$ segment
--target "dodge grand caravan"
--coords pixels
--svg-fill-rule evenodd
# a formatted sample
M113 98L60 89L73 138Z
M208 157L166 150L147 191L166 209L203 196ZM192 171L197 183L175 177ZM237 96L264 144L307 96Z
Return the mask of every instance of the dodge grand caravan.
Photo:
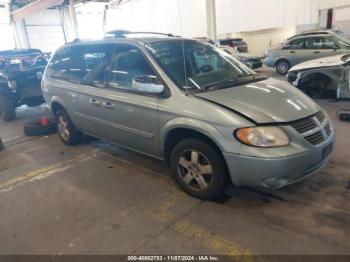
M213 199L219 196L228 184L258 188L280 188L305 178L321 169L327 162L332 151L335 136L330 120L322 109L299 90L286 82L262 77L225 52L210 45L193 40L176 37L145 37L139 38L131 36L104 40L70 43L60 48L51 59L43 77L42 86L45 98L56 118L59 138L67 145L77 144L82 133L109 140L120 145L156 158L165 160L171 168L175 179L183 190L196 198Z

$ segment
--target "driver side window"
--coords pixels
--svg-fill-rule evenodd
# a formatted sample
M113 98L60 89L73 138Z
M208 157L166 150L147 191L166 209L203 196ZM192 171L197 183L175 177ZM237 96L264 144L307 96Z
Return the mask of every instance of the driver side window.
M113 56L109 76L109 87L133 91L139 91L135 79L142 77L153 77L156 75L154 71L151 67L141 51L137 48L133 46L129 45L122 45L117 48L115 55Z

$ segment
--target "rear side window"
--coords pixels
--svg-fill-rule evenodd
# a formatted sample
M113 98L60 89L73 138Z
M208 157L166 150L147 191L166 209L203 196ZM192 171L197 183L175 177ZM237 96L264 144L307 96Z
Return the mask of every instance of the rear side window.
M113 44L104 44L100 45L88 45L67 47L59 50L49 64L47 71L48 76L73 83L88 85L96 87L105 87L106 83L106 70L108 66L110 58L113 52L114 46Z

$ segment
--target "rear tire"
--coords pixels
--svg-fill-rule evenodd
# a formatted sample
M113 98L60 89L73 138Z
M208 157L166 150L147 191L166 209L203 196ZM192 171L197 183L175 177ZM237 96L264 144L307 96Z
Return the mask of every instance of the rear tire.
M16 117L16 111L15 104L13 100L3 95L0 95L0 114L3 120L6 121L13 121Z
M81 140L81 132L77 130L68 115L63 109L59 109L55 114L56 125L58 134L63 143L67 145L74 145L78 144Z
M176 145L171 154L171 169L175 179L180 187L187 193L192 196L197 198L209 200L214 200L222 196L227 181L226 166L224 160L218 151L210 144L194 138L188 138L181 141Z
M280 74L282 75L286 75L291 67L289 62L286 60L282 59L277 62L275 68L276 66L276 71Z

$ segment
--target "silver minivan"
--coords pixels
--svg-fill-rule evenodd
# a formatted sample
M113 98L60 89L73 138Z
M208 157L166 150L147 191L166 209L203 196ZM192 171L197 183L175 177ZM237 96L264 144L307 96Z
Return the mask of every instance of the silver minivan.
M214 199L221 195L227 185L261 188L280 188L305 178L316 172L326 164L333 149L334 135L332 125L324 111L308 97L287 82L262 77L224 51L199 41L175 37L153 37L145 38L129 37L67 44L59 49L52 57L44 74L42 85L45 98L56 118L59 136L66 145L78 144L82 133L109 140L122 146L165 161L171 167L174 177L182 189L192 196L205 199Z
M295 65L306 61L345 53L350 51L350 40L340 37L335 34L330 35L321 34L301 35L290 39L280 47L267 49L265 51L265 64L269 67L275 67L277 72L283 75L287 73L291 67L295 66Z

